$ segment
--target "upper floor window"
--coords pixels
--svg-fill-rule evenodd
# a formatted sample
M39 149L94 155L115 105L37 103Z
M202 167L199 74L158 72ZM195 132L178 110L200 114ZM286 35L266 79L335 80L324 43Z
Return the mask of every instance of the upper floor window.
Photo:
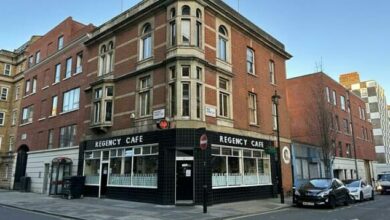
M113 69L113 65L114 47L114 43L113 41L109 41L108 44L104 44L100 47L99 62L99 67L98 76L101 76L105 74L111 73Z
M11 74L11 65L9 64L5 64L4 69L4 73L3 74L7 76L10 76Z
M17 121L17 110L14 110L12 113L11 124L12 126L16 125Z
M58 96L53 96L52 99L52 103L51 114L49 115L53 116L56 116L57 114L58 98Z
M76 110L79 108L80 94L80 88L75 88L64 93L63 96L63 105L62 112L67 112L71 111Z
M190 83L188 82L183 82L182 85L182 116L190 116Z
M60 148L68 147L72 147L76 145L77 125L69 125L71 126L61 127L60 132Z
M197 9L196 11L196 15L197 19L202 19L202 13L200 9Z
M99 123L112 122L113 116L113 105L114 87L110 85L109 86L105 86L97 88L94 91L93 104L93 123L97 124Z
M350 126L349 128L349 123L347 119L343 119L344 131L347 135L348 134L350 133L350 128L349 130Z
M8 97L8 93L9 89L8 87L1 87L0 101L1 100L6 101Z
M182 8L182 15L185 16L189 16L191 13L191 9L188 5L184 5Z
M60 82L61 74L61 65L60 63L55 66L55 70L54 83L56 83Z
M64 38L65 37L61 36L59 38L58 36L57 45L57 49L60 50L63 48L64 44Z
M143 60L152 57L152 28L150 24L148 23L144 25L142 29L141 44L141 60Z
M146 76L139 79L139 116L145 116L150 115L151 111L151 92L152 88L151 83L151 78L150 76Z
M176 37L177 39L176 32L177 32L176 28L177 30L176 25L176 21L174 20L170 22L170 44L173 46L177 45L176 44Z
M219 116L228 117L230 117L230 84L229 80L221 77L219 79Z
M228 34L227 30L225 26L221 25L218 30L218 58L224 61L227 61L227 50Z
M5 117L5 113L4 112L0 112L0 126L4 126Z
M72 59L71 57L67 59L66 62L65 77L66 78L67 78L71 77L72 69Z
M29 68L33 66L33 63L34 59L33 55L31 55L28 60L28 66Z
M257 95L253 93L249 93L248 99L249 117L249 123L252 124L257 124Z
M32 82L32 93L36 93L37 87L37 77L35 77L37 76L33 77Z
M52 149L53 147L53 143L54 129L49 129L48 132L48 144L47 149Z
M329 102L331 102L330 98L330 94L329 87L326 87L325 90L327 102L331 103Z
M176 9L174 8L173 7L170 11L170 18L172 18L176 17Z
M251 48L247 48L247 72L251 74L254 74L254 52Z
M340 96L340 103L341 109L345 111L346 110L345 101L345 97L344 96Z
M332 98L333 102L333 105L336 106L337 105L336 92L334 89L332 93L333 97L332 95L333 100Z
M75 74L81 73L82 71L83 54L82 52L81 52L77 54L76 61L76 67Z
M30 91L30 80L26 80L25 87L25 95L27 95Z
M189 19L182 19L181 22L181 29L182 43L186 45L189 45L191 40L191 20Z
M18 100L20 97L20 86L19 85L15 87L15 100Z
M202 27L202 13L200 9L197 9L196 14L197 19L196 23L196 27L195 40L196 40L195 45L200 48L202 45L202 34L203 36Z
M271 59L269 62L269 71L270 83L275 84L276 84L275 71L275 65L273 61Z
M22 113L22 119L21 123L23 124L27 123L31 123L33 120L33 105L23 108Z
M38 64L40 61L40 51L37 51L35 55L35 64Z

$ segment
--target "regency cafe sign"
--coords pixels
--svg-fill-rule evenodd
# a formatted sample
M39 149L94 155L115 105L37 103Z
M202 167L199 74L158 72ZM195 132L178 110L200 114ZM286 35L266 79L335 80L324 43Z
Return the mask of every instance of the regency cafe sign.
M232 146L246 147L259 148L264 148L264 144L265 140L256 139L247 137L233 135L219 134L218 136L218 140L219 144L223 145Z
M87 149L94 149L107 148L116 147L127 146L140 145L145 144L144 141L145 143L144 135L130 135L128 136L124 136L116 137L108 139L98 140L88 141L87 144Z

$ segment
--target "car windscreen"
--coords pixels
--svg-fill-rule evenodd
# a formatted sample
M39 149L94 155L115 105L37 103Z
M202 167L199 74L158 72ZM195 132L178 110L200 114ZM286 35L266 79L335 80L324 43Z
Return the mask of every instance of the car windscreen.
M322 189L329 188L332 182L330 179L313 179L311 180L310 180L304 184L303 183L302 188L306 188L304 189L311 188L320 188Z
M360 181L355 181L357 180L353 181L343 181L347 188L348 187L359 187L360 185Z
M380 181L390 181L390 174L382 174L379 178Z

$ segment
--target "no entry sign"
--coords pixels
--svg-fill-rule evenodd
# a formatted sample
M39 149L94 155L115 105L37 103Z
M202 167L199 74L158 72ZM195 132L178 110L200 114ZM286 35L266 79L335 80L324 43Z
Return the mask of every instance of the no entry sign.
M201 135L200 140L200 146L201 150L205 150L207 149L208 139L206 134L202 134L204 135Z

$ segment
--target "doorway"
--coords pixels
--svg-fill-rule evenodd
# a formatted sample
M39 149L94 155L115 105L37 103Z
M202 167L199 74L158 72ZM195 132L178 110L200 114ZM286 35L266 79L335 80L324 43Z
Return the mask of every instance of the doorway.
M43 189L42 193L44 194L48 194L48 185L49 173L50 165L49 163L45 163L44 168L44 172L43 185Z
M108 163L102 163L101 170L101 175L100 179L101 177L100 184L100 197L105 197L107 192L107 187L108 171Z
M192 204L194 196L194 165L193 150L178 150L176 153L176 203L179 204L185 203L186 204Z

